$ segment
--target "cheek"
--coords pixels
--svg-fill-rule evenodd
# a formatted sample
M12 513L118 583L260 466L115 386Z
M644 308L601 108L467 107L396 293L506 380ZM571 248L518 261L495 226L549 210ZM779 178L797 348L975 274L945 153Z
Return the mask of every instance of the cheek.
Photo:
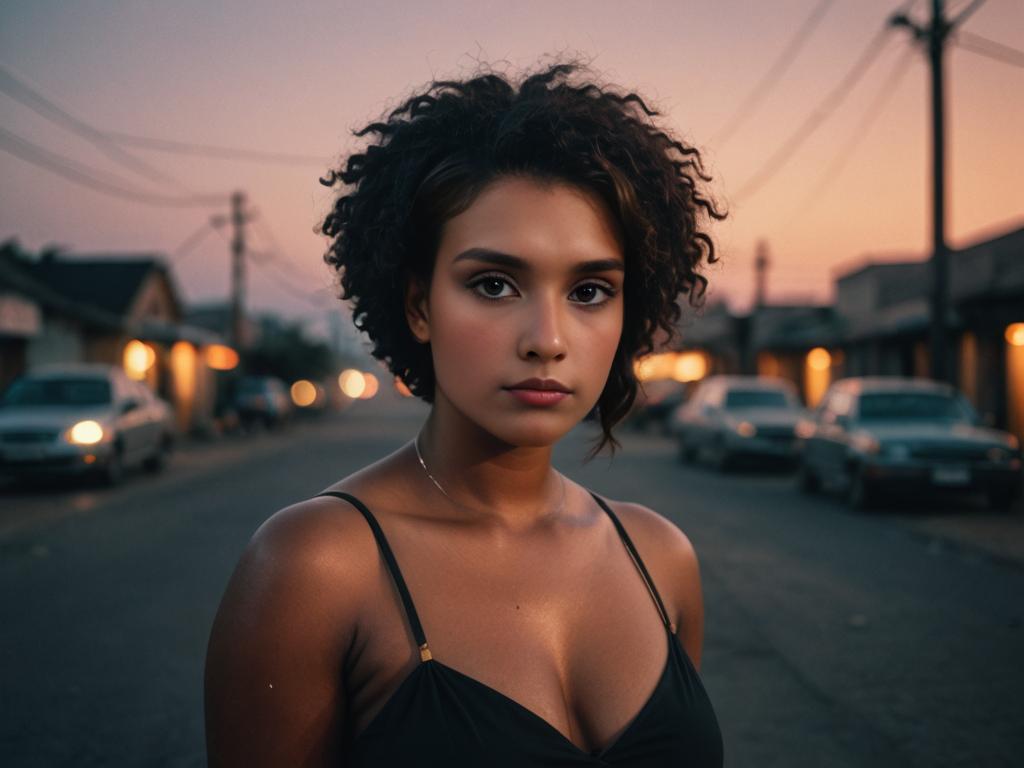
M481 379L492 378L503 369L499 362L508 355L510 329L507 323L489 322L486 314L470 300L466 300L462 297L446 297L434 306L443 306L443 310L431 316L431 343L436 377L446 391L450 392L473 388L474 384Z
M577 337L570 346L570 353L576 356L576 366L581 370L585 370L586 374L582 377L595 403L603 389L619 345L623 324L621 306L614 308L610 307L605 311L594 312L582 318L577 327Z

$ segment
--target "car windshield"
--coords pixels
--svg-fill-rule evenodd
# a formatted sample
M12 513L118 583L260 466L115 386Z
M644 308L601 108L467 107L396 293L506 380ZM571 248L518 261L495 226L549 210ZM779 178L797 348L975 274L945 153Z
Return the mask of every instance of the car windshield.
M23 378L13 382L2 400L3 406L84 406L107 405L111 403L111 388L108 379L93 377L68 377L66 378Z
M925 393L894 392L862 395L859 401L859 419L867 421L935 420L971 421L971 415L969 410L959 398L946 395Z
M729 390L726 395L724 406L727 410L749 408L788 408L791 404L785 392L772 390Z

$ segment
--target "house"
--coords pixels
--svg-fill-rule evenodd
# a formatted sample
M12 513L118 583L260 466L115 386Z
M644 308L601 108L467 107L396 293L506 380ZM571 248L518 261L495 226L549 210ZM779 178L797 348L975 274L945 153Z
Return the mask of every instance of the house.
M221 337L205 329L184 324L181 296L168 267L158 254L64 254L45 250L38 258L24 252L10 240L0 247L0 319L0 350L4 351L0 383L3 387L15 376L45 363L76 362L100 362L123 366L131 374L174 405L181 431L209 431L213 426L217 370L205 350L223 347Z

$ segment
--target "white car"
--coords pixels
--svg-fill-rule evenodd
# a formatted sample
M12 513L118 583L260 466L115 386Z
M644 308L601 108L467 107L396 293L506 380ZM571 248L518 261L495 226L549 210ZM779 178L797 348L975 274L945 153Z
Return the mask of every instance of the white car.
M163 467L174 445L176 435L172 407L154 394L145 385L129 378L122 369L111 365L82 363L42 366L14 380L0 399L0 474L22 477L51 477L59 475L92 475L112 484L119 482L126 467L139 464L152 472Z
M674 412L671 426L678 442L680 458L687 462L703 458L721 471L745 460L762 466L767 460L794 467L800 453L795 427L807 414L792 383L777 377L738 375L713 375L701 381L691 398Z

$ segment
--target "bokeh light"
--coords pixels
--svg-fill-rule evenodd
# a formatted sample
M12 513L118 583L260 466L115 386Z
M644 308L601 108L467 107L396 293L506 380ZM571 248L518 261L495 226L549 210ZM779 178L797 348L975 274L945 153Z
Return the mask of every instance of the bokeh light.
M294 404L300 407L307 407L313 404L317 398L317 390L314 384L308 380L302 379L293 383L290 390L291 397Z
M123 356L123 367L129 377L136 380L144 380L147 371L155 364L156 356L154 349L144 342L134 338L125 345Z
M366 388L366 378L360 371L353 369L345 369L339 376L338 381L341 391L347 396L353 399L357 399L361 397Z

